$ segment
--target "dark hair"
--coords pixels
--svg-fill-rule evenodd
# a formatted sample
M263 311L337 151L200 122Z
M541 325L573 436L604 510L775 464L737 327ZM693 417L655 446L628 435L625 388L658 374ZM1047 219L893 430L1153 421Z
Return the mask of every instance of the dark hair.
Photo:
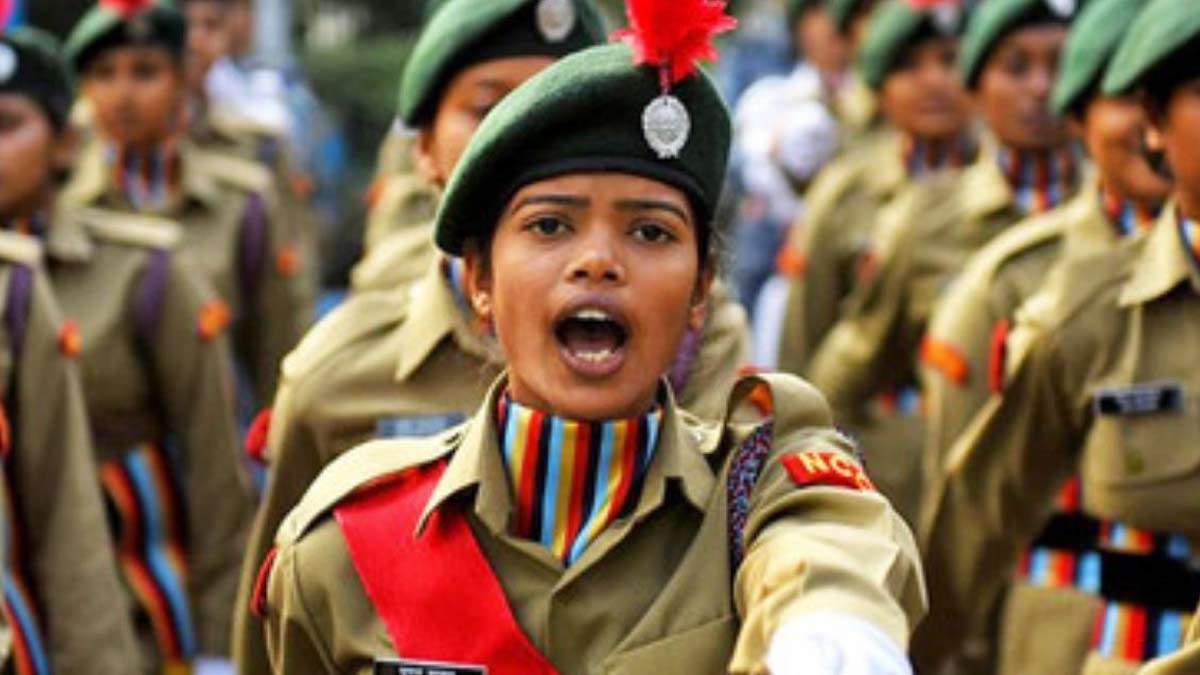
M1177 88L1193 80L1200 79L1200 38L1197 38L1154 67L1144 78L1144 89L1147 104L1154 115L1160 117L1164 115L1171 98Z

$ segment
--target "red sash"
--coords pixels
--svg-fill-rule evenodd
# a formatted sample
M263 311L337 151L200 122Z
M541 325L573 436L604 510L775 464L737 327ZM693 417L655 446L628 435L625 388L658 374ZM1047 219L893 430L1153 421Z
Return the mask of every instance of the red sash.
M480 548L464 515L453 507L434 510L419 537L415 528L446 466L443 462L412 470L346 500L334 512L359 577L375 609L380 616L401 659L487 667L488 675L558 675L551 664L530 642L512 615L502 588Z

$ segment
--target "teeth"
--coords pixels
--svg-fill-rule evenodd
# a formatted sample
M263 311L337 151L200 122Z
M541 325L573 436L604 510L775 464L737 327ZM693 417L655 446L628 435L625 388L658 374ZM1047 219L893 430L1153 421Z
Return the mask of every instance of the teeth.
M601 310L588 308L578 311L573 314L572 317L579 320L592 321L606 321L611 320L611 315Z
M599 351L579 352L575 355L585 361L593 363L598 363L610 358L614 353L610 350L606 349Z

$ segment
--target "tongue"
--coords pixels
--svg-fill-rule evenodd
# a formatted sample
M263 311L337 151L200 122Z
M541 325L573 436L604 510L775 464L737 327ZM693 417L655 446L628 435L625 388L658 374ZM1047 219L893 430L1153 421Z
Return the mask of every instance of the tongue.
M620 347L619 327L610 322L569 320L564 326L562 332L562 340L567 349L575 354L613 352Z

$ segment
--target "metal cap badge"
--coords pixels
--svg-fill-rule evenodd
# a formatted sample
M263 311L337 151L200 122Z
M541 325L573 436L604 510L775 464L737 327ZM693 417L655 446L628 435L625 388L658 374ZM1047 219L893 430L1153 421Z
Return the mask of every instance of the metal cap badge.
M702 60L715 61L718 55L713 43L714 36L737 27L736 20L725 13L725 3L714 0L628 0L626 10L629 27L615 32L613 38L625 41L633 50L635 64L651 66L657 70L661 93L647 104L642 115L642 133L647 143L659 159L665 160L678 157L689 140L692 125L690 115L683 101L670 93L671 88L698 72L698 63Z
M16 51L9 45L4 43L0 43L0 84L5 84L11 79L17 70L18 62L18 57Z
M556 43L564 41L573 31L577 22L577 13L572 0L540 0L536 8L536 21L538 32L547 42Z
M1047 7L1057 16L1061 18L1070 18L1076 12L1077 6L1077 0L1046 0Z
M930 12L930 17L935 29L942 35L952 35L957 34L961 26L963 15L961 8L956 4L940 4L933 7Z

